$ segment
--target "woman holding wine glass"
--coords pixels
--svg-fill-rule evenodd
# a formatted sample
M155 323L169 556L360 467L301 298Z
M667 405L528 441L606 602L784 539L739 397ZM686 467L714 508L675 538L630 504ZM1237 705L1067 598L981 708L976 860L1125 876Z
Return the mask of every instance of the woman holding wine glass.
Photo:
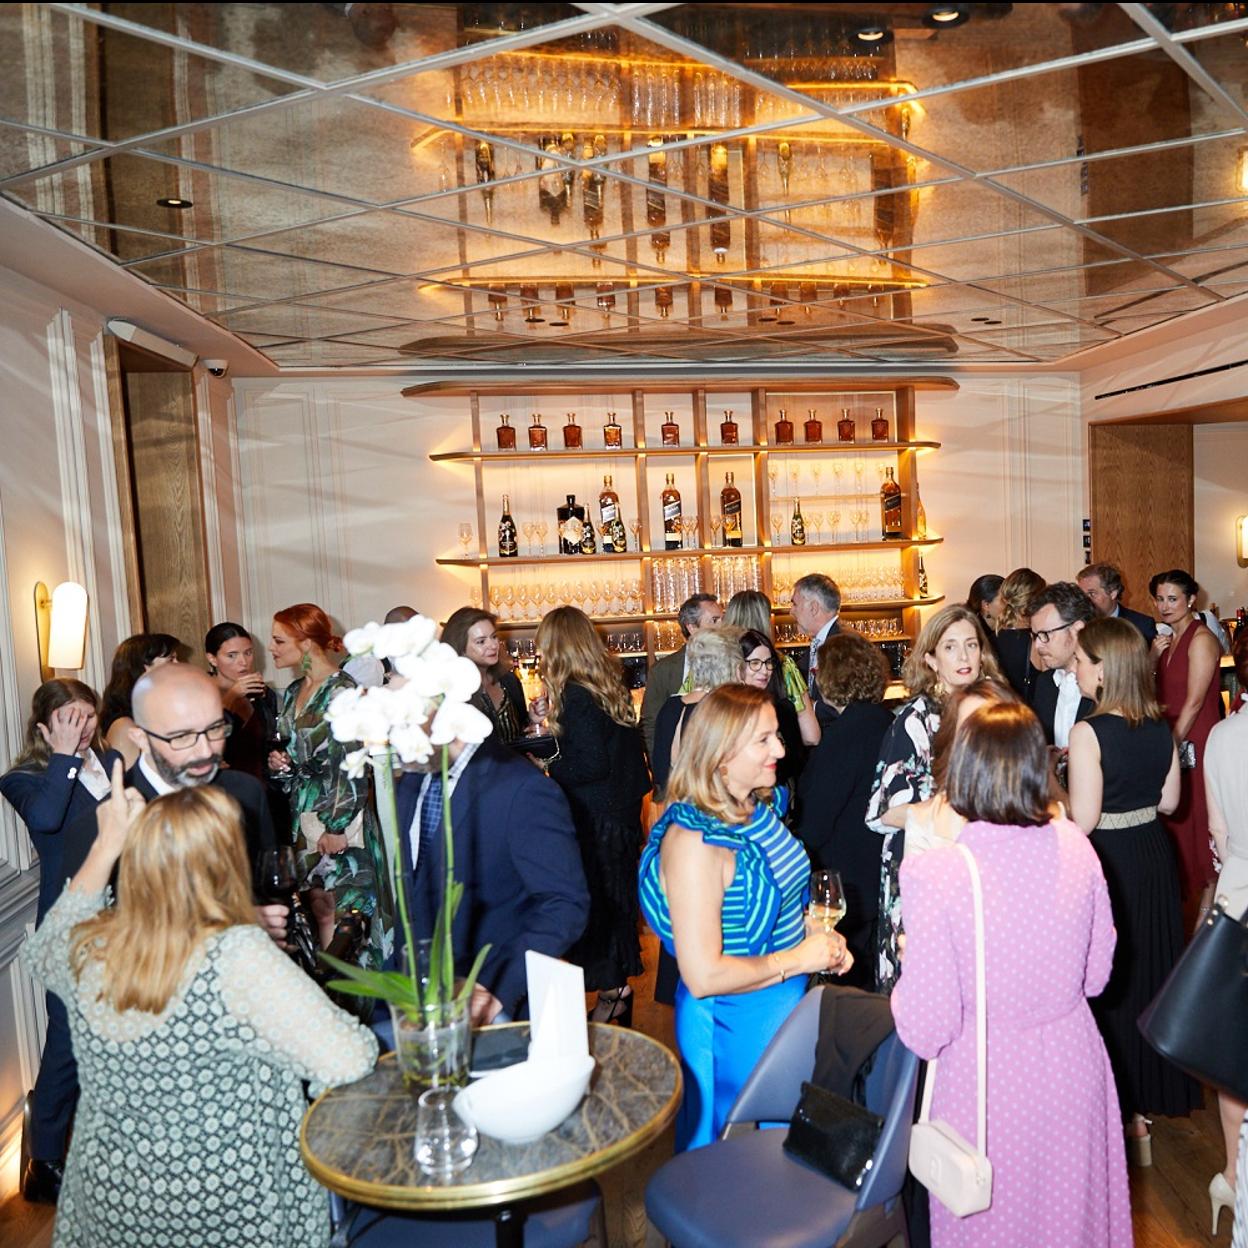
M226 742L224 760L227 765L253 775L263 781L268 779L268 753L277 747L276 732L278 711L277 696L256 669L254 641L246 629L229 621L214 625L205 636L204 649L209 674L221 690L224 711L233 728Z

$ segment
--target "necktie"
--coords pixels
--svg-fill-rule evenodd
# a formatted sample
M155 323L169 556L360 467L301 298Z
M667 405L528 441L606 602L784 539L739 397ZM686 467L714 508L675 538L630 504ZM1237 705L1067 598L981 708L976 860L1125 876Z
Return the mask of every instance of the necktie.
M430 869L427 865L435 844L435 838L442 827L442 797L443 787L441 773L435 773L430 776L429 784L424 794L421 808L418 852L415 870L415 879L420 882L423 877L427 878Z

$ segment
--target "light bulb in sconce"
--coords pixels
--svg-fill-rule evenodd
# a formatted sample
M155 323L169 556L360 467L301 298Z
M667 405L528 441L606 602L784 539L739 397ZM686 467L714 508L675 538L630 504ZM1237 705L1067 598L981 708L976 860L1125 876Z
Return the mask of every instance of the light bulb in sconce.
M1235 525L1235 541L1237 562L1240 567L1248 567L1248 515L1241 515L1236 518Z
M81 670L85 663L88 599L86 590L79 584L69 581L60 583L50 594L44 582L37 582L34 593L40 665L42 680L51 679L54 669Z
M1248 147L1239 149L1236 177L1236 183L1238 191L1241 195L1248 195Z

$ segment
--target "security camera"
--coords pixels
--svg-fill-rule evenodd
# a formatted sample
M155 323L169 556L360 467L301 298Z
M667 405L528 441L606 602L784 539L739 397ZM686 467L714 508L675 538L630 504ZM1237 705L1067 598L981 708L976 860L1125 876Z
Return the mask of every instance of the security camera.
M218 378L223 377L227 374L229 367L228 361L217 359L206 359L203 361L206 368L211 375Z

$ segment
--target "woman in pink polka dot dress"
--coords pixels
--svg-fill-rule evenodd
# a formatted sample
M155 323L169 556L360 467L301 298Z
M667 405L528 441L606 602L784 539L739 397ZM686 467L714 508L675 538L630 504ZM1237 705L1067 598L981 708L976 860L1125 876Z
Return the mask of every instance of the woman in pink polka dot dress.
M987 1154L993 1166L992 1205L984 1212L959 1219L931 1200L933 1248L1126 1248L1133 1242L1126 1165L1118 1100L1106 1050L1086 999L1101 992L1110 974L1115 938L1108 893L1097 856L1078 826L1049 817L1045 738L1030 709L1005 703L979 709L958 730L951 753L945 793L950 803L968 822L959 839L976 858L984 893L987 1018ZM898 1033L906 1045L923 1058L940 1058L931 1113L974 1142L976 1113L975 950L971 884L966 862L951 846L902 862L901 891L906 943L900 980L890 999Z

